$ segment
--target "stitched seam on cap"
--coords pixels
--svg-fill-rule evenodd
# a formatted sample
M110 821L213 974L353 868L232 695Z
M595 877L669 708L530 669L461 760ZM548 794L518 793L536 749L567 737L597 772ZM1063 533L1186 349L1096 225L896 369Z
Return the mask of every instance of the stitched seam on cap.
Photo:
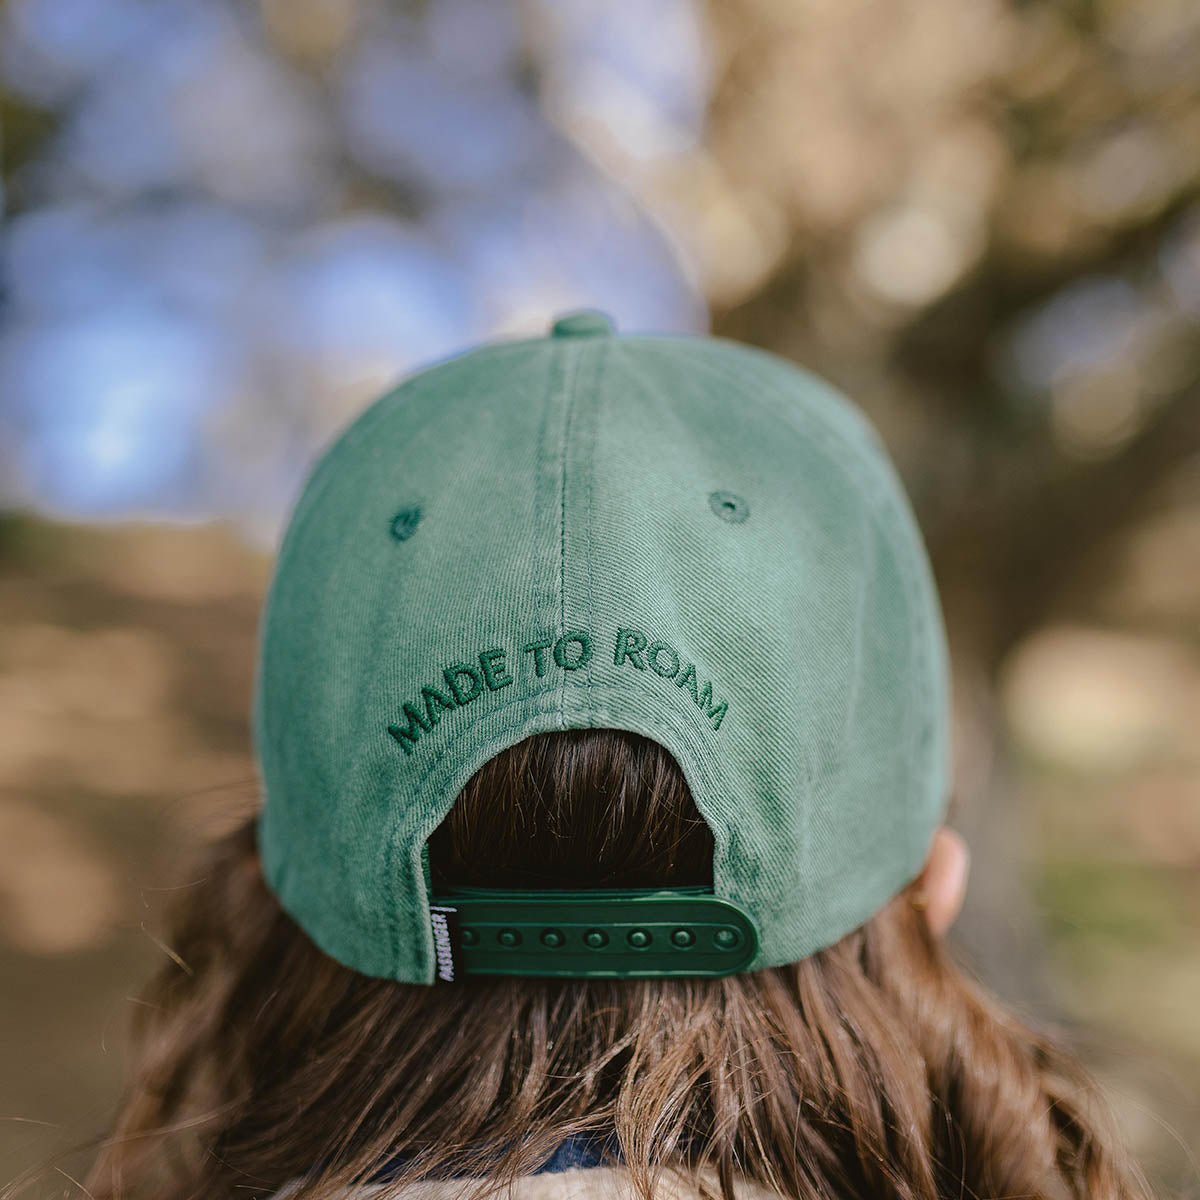
M385 885L389 893L385 924L390 933L393 966L392 975L397 976L401 958L401 925L397 908L395 858L399 841L398 816L393 816L388 834L384 858ZM546 391L536 453L536 469L539 475L543 465L542 449L550 405L562 379L561 358L556 354L552 354L548 366ZM427 913L431 896L426 892L423 870L417 869L418 889L423 893L423 904L416 907L415 918L418 928L418 946L423 937L426 950L426 982L432 984L436 968L435 964L431 929L421 921L422 913ZM403 789L411 796L413 792Z
M560 610L559 633L566 633L566 585L565 578L566 532L567 459L570 442L570 430L575 406L572 400L579 371L579 349L573 346L570 351L569 366L562 390L563 403L566 410L563 426L561 454L560 558ZM559 695L559 707L560 727L566 729L565 699L566 693L566 680L564 675Z
M592 387L595 402L592 409L592 427L587 466L587 569L588 573L587 594L588 628L594 630L596 626L594 603L594 576L595 544L593 518L593 488L596 471L596 451L600 421L600 412L603 400L602 383L611 340L605 337L596 351L597 361ZM594 685L592 658L587 663L587 682L590 690Z

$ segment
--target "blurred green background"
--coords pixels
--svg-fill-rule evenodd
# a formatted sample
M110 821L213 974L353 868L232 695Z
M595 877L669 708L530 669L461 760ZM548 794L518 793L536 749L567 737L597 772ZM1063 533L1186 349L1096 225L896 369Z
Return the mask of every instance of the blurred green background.
M1028 1017L1065 1029L1110 1089L1128 1139L1163 1193L1200 1195L1200 823L1200 8L1189 0L1034 2L927 0L8 0L0 3L0 917L0 1180L103 1128L118 1095L132 995L165 951L155 941L163 889L178 884L170 849L218 827L253 796L247 722L257 614L276 538L309 464L340 426L406 370L490 336L538 333L565 307L601 306L626 330L712 330L777 350L829 376L869 411L905 474L934 558L953 644L957 736L954 820L974 845L972 892L954 939L967 964Z

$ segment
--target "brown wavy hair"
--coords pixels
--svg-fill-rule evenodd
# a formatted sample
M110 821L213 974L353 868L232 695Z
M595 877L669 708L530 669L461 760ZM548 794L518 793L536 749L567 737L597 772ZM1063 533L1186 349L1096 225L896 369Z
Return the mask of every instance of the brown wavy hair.
M208 848L200 884L179 891L165 935L175 955L150 981L134 1011L134 1061L125 1097L84 1185L94 1200L263 1197L292 1180L291 1200L340 1197L390 1160L401 1163L384 1197L425 1176L496 1190L536 1168L569 1135L594 1135L618 1147L637 1194L650 1200L668 1172L729 1200L745 1179L795 1200L957 1200L968 1197L1116 1200L1149 1195L1145 1180L1117 1145L1113 1121L1094 1081L1065 1046L1019 1019L954 964L905 891L854 933L798 963L714 980L556 980L473 977L454 985L418 986L363 976L322 954L278 904L260 874L253 820ZM712 840L671 754L650 739L613 729L537 734L496 756L473 777L429 845L435 883L530 887L711 883Z

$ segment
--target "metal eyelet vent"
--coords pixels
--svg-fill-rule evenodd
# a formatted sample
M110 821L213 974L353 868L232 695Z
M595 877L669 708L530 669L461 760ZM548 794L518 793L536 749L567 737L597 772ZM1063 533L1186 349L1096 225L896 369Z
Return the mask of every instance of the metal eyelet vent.
M733 523L742 523L749 517L749 506L746 500L740 496L731 492L723 491L714 491L709 496L709 503L714 514L723 520Z
M393 517L390 527L391 534L396 540L401 541L405 540L413 534L421 518L421 511L419 507L413 506L402 509Z

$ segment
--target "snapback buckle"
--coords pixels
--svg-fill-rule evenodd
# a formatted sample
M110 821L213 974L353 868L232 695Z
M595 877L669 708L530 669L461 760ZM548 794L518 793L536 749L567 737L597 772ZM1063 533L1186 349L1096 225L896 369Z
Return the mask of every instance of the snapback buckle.
M718 977L747 969L758 951L758 932L752 918L739 906L703 888L524 892L464 887L437 895L430 906L438 978L450 981L467 974L560 977L609 978Z

